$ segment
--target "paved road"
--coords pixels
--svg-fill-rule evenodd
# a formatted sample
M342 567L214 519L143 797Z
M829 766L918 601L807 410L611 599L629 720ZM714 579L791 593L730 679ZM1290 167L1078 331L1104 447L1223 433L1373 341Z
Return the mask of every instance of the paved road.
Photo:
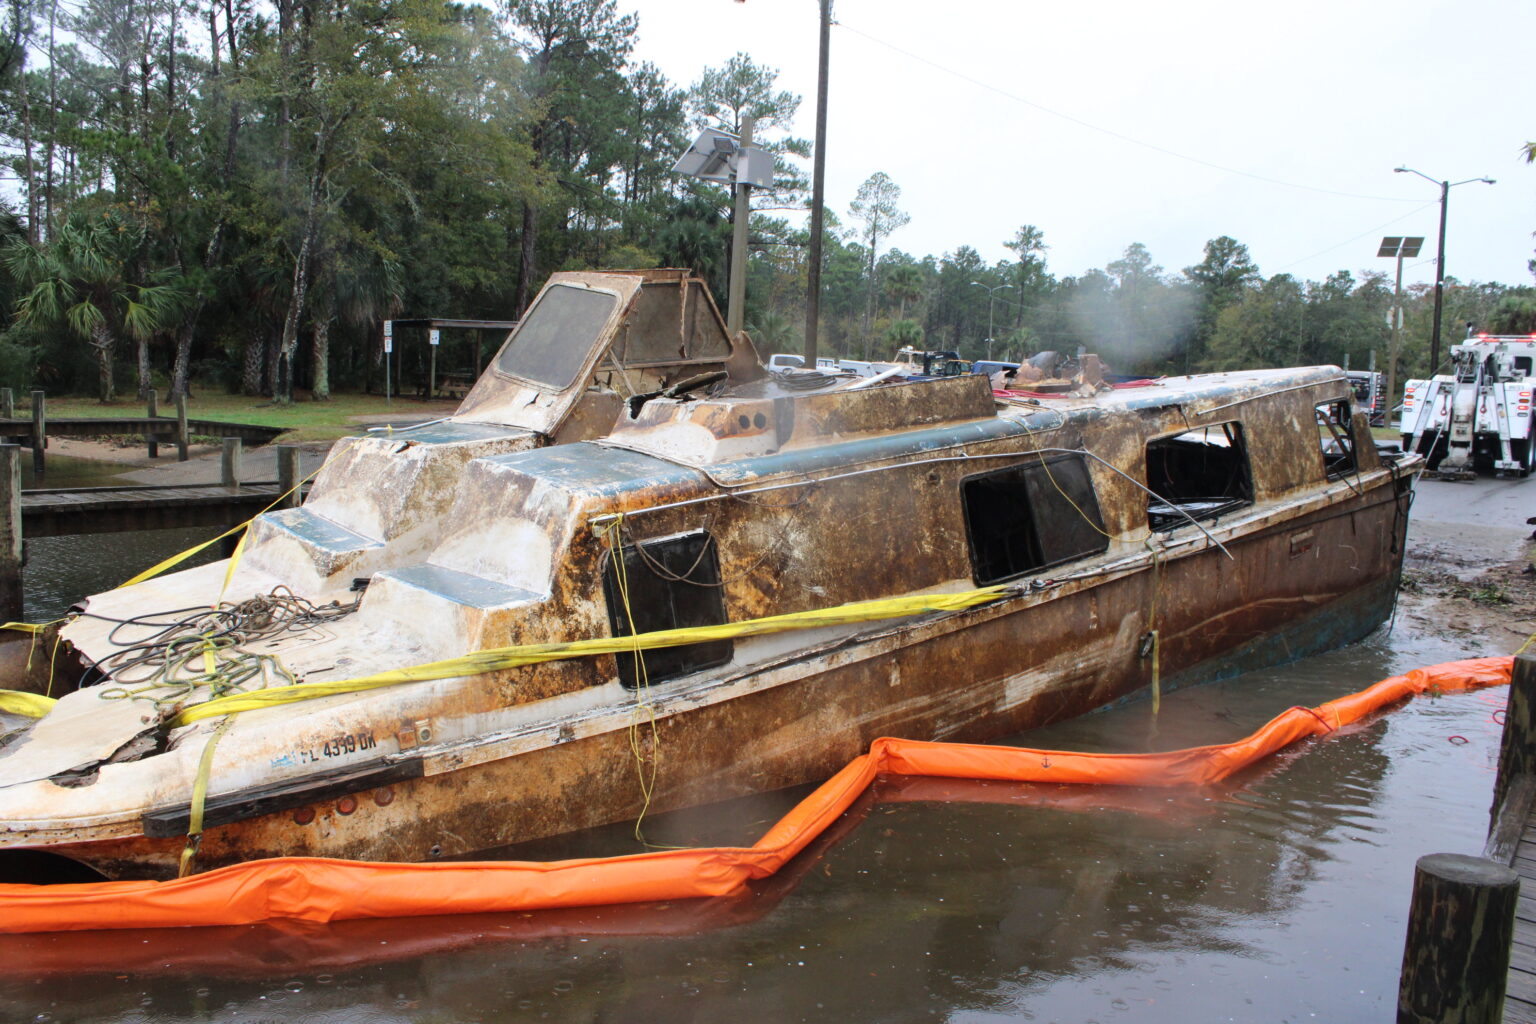
M1480 475L1476 480L1460 482L1420 479L1416 485L1416 495L1410 518L1407 550L1412 561L1433 561L1450 570L1471 575L1490 564L1510 561L1523 553L1534 528L1525 521L1536 514L1536 477L1524 479Z

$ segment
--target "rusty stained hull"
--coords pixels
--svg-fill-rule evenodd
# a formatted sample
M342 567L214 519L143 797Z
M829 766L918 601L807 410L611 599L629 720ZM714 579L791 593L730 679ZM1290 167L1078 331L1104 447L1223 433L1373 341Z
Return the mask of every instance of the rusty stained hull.
M1233 559L1204 544L1127 572L1076 581L970 611L898 625L738 673L732 696L719 700L687 678L657 685L648 694L656 725L645 710L610 717L600 732L561 731L572 738L477 763L474 751L426 760L424 776L297 811L290 809L211 828L204 835L198 865L203 869L259 857L301 855L416 861L463 854L635 817L644 807L628 725L633 722L640 749L658 765L650 811L708 803L825 778L881 736L983 742L1084 713L1134 693L1151 683L1151 661L1138 653L1144 633L1157 627L1164 686L1202 681L1328 649L1361 638L1391 614L1407 523L1401 496L1411 482L1405 478L1224 542ZM49 847L114 877L170 877L184 840L133 838Z

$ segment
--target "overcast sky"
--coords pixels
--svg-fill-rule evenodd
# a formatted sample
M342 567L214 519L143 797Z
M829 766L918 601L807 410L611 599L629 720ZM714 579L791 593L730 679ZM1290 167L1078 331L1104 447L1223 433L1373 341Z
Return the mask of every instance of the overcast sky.
M1044 229L1050 269L1060 277L1103 266L1139 240L1169 273L1199 261L1206 240L1226 234L1246 244L1265 277L1284 272L1316 281L1339 269L1391 271L1394 262L1374 256L1382 235L1426 235L1424 256L1405 265L1404 282L1433 281L1439 187L1393 168L1405 164L1441 181L1491 176L1498 184L1469 183L1450 190L1446 263L1448 274L1464 279L1530 286L1536 215L1536 167L1525 163L1519 146L1536 136L1536 88L1529 50L1536 39L1536 4L1529 0L1295 0L1286 4L1188 0L1165 4L1111 0L1090 4L1016 3L999 0L835 0L831 47L827 203L843 220L859 183L882 170L898 184L911 221L889 243L919 256L973 244L989 262L1012 256L1002 245L1022 223ZM814 136L818 0L618 0L620 9L641 15L636 60L650 60L684 87L740 50L780 72L779 85L803 96L796 134Z

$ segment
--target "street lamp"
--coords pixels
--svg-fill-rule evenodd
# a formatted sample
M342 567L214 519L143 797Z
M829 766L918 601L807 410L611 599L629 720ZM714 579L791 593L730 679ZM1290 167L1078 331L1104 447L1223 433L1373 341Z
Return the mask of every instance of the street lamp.
M1429 374L1433 377L1438 368L1443 299L1444 255L1448 193L1450 188L1463 184L1479 181L1490 185L1495 183L1494 179L1484 177L1467 179L1453 183L1447 180L1438 180L1411 168L1401 166L1394 169L1394 173L1412 173L1440 186L1440 218L1436 265L1436 285L1431 344L1431 354Z
M1005 288L1013 288L1011 284L1005 283L994 286L989 286L979 281L972 280L971 284L984 288L989 294L989 322L988 335L986 339L988 361L991 361L991 347L994 341L993 332L993 311L996 291Z
M1418 257L1425 239L1421 236L1388 236L1383 238L1378 251L1378 258L1396 258L1396 278L1394 307L1392 315L1392 337L1387 369L1385 424L1391 426L1392 411L1396 406L1395 390L1396 386L1396 370L1400 347L1400 335L1403 320L1401 282L1404 259Z

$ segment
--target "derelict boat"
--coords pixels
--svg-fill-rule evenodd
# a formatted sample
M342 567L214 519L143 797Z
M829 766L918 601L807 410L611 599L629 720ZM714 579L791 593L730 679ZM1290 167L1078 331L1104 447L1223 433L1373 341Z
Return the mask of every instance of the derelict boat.
M980 375L902 382L765 376L627 397L606 437L538 448L478 450L459 433L484 424L467 416L513 390L525 408L597 371L596 355L567 373L512 375L504 353L449 422L366 442L373 467L342 452L306 506L261 517L227 586L222 562L92 597L61 635L87 669L86 684L0 750L0 846L53 852L117 878L173 876L200 803L199 869L276 854L423 861L823 778L882 735L981 742L1085 712L1151 685L1175 686L1295 658L1362 638L1391 613L1418 455L1380 455L1341 371L1327 367L1203 375L1047 397L997 395ZM223 647L166 628L184 609L217 605L221 594L235 623ZM615 637L601 653L509 666L476 652ZM309 698L198 719L199 707L227 689ZM758 629L766 617L825 611L784 631ZM321 607L283 623L289 592ZM331 606L356 578L368 581L358 600ZM688 644L652 646L655 632L677 629ZM404 456L412 466L394 477L387 458ZM391 535L388 516L419 525Z

